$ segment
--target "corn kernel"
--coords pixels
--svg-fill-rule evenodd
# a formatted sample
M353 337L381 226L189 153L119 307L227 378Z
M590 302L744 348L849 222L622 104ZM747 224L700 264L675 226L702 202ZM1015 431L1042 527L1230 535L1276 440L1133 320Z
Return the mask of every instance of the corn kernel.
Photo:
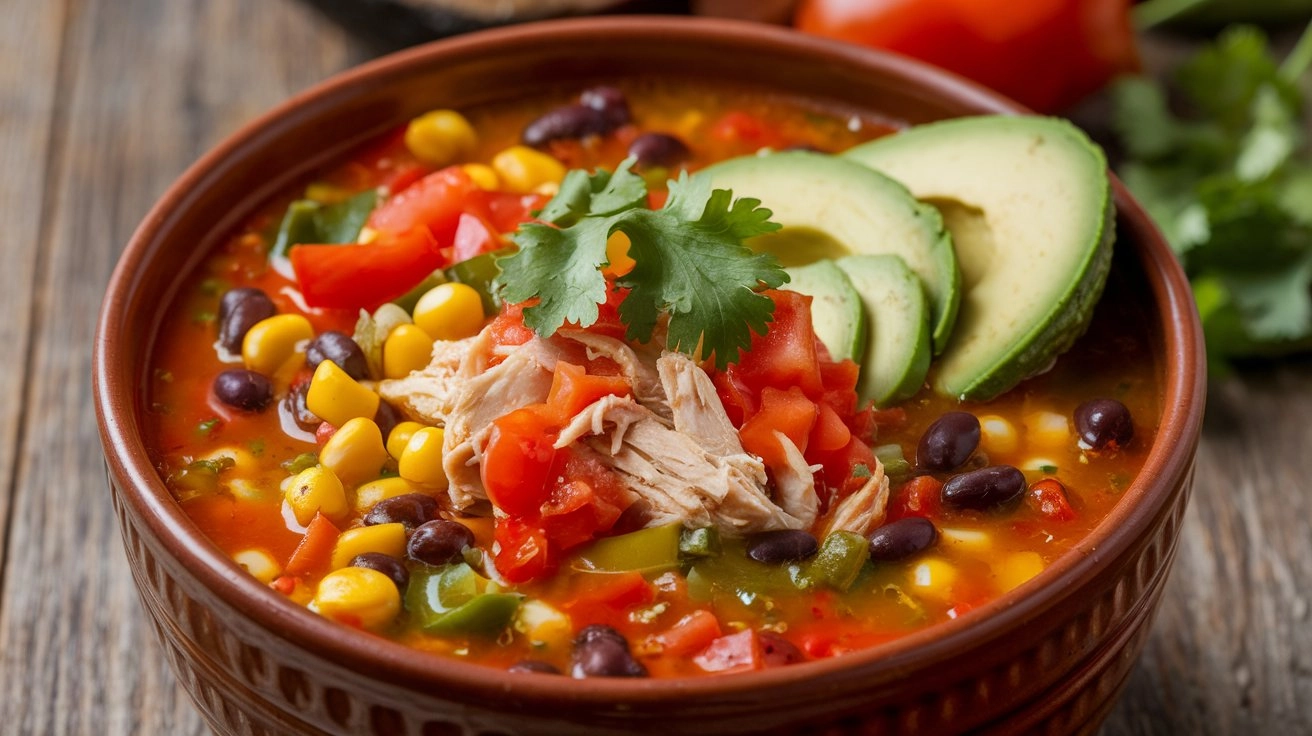
M401 477L415 484L441 489L446 488L448 481L443 466L443 450L444 432L441 428L431 427L423 427L412 435L398 462L398 471Z
M320 466L305 469L296 475L285 489L284 497L286 502L291 509L298 523L304 526L312 521L316 512L322 514L335 523L343 521L349 513L345 490L340 480L327 468Z
M325 442L319 454L320 464L332 471L346 486L352 486L377 477L388 456L378 426L370 419L358 417L346 422Z
M439 167L448 165L468 156L478 143L476 133L466 118L458 112L450 110L434 110L411 120L407 127L404 138L407 149L417 158L425 163Z
M356 239L358 244L369 244L378 238L378 231L377 231L367 226L361 228L360 232Z
M607 275L613 277L623 276L632 270L636 263L629 255L629 250L631 242L628 236L621 231L616 231L606 241L606 252L608 263L604 270Z
M549 155L525 146L515 145L495 155L490 166L497 172L504 187L511 191L522 193L528 193L545 183L560 183L566 172L564 166L556 159Z
M958 571L952 564L938 557L931 557L923 560L912 569L912 584L916 591L922 594L945 602L950 600L952 596L952 588L958 576Z
M376 414L380 400L375 392L357 382L331 360L324 360L317 366L306 395L306 405L311 412L331 425L339 427L351 419L358 417L372 418Z
M214 461L223 458L231 460L233 470L245 472L255 472L258 468L257 461L251 453L243 448L232 446L223 446L196 458L197 460Z
M355 492L355 508L358 513L365 513L380 501L385 499L417 492L419 491L411 482L399 477L388 477L368 482L358 487Z
M233 561L243 568L256 579L265 584L269 583L282 574L282 567L267 551L256 549L248 549L235 553L232 557Z
M383 373L385 378L394 379L404 378L414 371L420 370L427 366L431 359L433 340L426 331L413 324L403 324L393 328L384 341L383 350Z
M535 649L562 651L569 647L573 634L570 616L540 599L530 599L523 602L517 610L513 626L515 630L524 635Z
M386 440L386 447L390 456L398 460L414 432L425 427L421 423L413 421L403 421L396 424L389 434Z
M992 538L989 533L979 530L943 527L938 530L941 542L952 547L983 553L990 551L992 544Z
M500 187L500 181L496 171L489 166L484 164L473 163L466 164L461 167L478 188L488 191L497 191Z
M1067 417L1059 413L1048 411L1038 411L1025 414L1024 421L1027 439L1032 445L1052 449L1058 449L1068 446L1071 442L1071 433Z
M979 416L982 444L987 453L1008 454L1015 452L1019 445L1019 438L1015 428L1008 420L996 415Z
M475 289L463 283L449 282L434 287L421 296L415 306L413 317L415 324L434 340L458 340L478 334L485 319L481 297Z
M279 314L256 323L247 331L242 344L242 356L246 368L270 377L298 352L299 345L314 338L313 327L304 316L296 314Z
M1023 551L1012 553L1003 558L1000 564L993 569L999 592L1007 592L1019 586L1035 576L1044 569L1044 564L1040 555L1033 551Z
M373 552L381 553L399 559L403 558L406 550L406 534L404 525L400 523L387 523L348 529L342 533L335 544L331 557L331 566L333 570L347 567L354 558L361 554Z
M1027 474L1036 475L1052 475L1058 472L1059 467L1056 461L1048 457L1037 456L1026 459L1017 467Z
M383 573L370 569L355 567L345 567L329 573L319 583L312 607L324 617L370 629L377 629L391 622L401 610L400 593L395 583Z

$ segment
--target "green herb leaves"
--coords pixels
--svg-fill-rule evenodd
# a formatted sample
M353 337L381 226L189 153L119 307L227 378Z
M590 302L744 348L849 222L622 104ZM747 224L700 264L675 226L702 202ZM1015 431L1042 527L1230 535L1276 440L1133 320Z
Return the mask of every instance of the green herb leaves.
M1214 367L1223 369L1226 359L1254 355L1276 355L1312 348L1312 167L1303 140L1303 101L1295 82L1308 61L1298 51L1282 66L1270 57L1263 33L1251 27L1234 27L1178 70L1178 85L1189 108L1200 112L1197 119L1180 119L1169 110L1164 91L1145 79L1125 79L1114 88L1117 128L1129 158L1119 169L1122 177L1158 223L1191 277Z
M789 279L771 255L753 253L742 241L779 229L757 199L735 199L728 190L711 191L709 182L684 175L669 183L669 199L660 210L646 209L647 191L643 180L631 172L627 161L613 173L572 171L562 183L559 194L540 212L540 219L560 225L527 224L512 237L520 251L499 260L502 297L511 302L538 301L524 309L524 323L540 335L549 336L567 322L587 327L598 320L600 304L606 301L607 283L599 268L607 262L606 239L620 231L630 238L629 255L637 265L614 283L630 291L618 307L628 340L650 341L662 314L669 314L666 347L692 355L712 356L720 368L737 359L739 351L750 346L751 332L764 333L773 311L773 302L756 291L780 286Z

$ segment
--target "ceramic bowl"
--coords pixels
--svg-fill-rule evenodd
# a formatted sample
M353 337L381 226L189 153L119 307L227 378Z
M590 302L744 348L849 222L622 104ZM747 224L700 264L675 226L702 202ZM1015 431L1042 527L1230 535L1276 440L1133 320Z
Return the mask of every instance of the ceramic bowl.
M675 680L592 680L523 676L421 653L318 617L259 584L204 538L174 501L150 462L141 432L148 359L167 298L208 249L274 193L368 137L433 107L465 107L634 75L668 75L762 85L838 108L858 108L912 123L976 113L1020 113L1019 106L971 84L908 60L762 26L676 18L623 18L554 22L486 32L409 50L340 74L251 123L199 160L165 194L134 234L108 288L95 349L95 395L114 506L140 598L178 678L211 726L221 734L365 733L434 736L524 733L700 733L944 734L962 731L1076 733L1094 731L1114 703L1144 643L1176 549L1203 412L1204 384L1201 337L1187 282L1147 216L1118 183L1119 266L1137 274L1153 324L1165 392L1161 424L1143 471L1111 514L1080 544L1022 587L956 619L847 656L746 674Z

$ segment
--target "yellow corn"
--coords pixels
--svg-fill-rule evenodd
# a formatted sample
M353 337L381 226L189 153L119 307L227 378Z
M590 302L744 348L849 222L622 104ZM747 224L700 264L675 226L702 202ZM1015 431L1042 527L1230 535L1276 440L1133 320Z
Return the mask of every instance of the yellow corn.
M421 429L426 425L413 421L403 421L396 424L386 439L386 447L390 456L398 460L415 431Z
M311 412L333 426L341 426L351 419L358 417L372 418L376 414L380 400L377 394L354 380L331 360L324 360L317 366L306 395L306 405Z
M461 167L479 188L488 191L495 191L500 189L500 180L495 170L486 164L470 163Z
M528 599L517 610L513 625L514 629L526 637L535 650L563 651L568 647L573 636L573 629L569 615L538 599Z
M248 549L236 553L231 557L234 561L260 582L267 584L271 582L282 573L282 567L267 551L256 549Z
M401 477L413 483L424 486L442 489L447 488L448 480L442 465L444 432L441 428L431 427L423 427L412 435L398 461L398 471Z
M434 340L456 340L473 336L479 332L485 319L481 297L475 289L463 283L449 282L434 287L421 296L415 306L413 317L415 324Z
M604 270L608 276L616 277L625 275L632 270L636 263L629 255L629 250L631 242L628 236L621 231L616 231L606 241L606 251L608 263Z
M939 530L939 537L942 542L950 547L970 550L977 553L988 553L992 546L992 537L988 532L970 529L942 527Z
M297 348L300 343L314 339L313 327L305 316L294 314L280 314L260 321L250 328L243 339L242 356L247 369L269 376L273 374L298 352Z
M380 501L385 499L417 492L418 490L411 482L399 477L390 477L371 481L359 486L355 493L355 508L358 513L365 513Z
M1071 444L1071 435L1069 421L1065 415L1049 411L1035 411L1025 415L1024 420L1027 440L1033 445L1050 449L1057 449L1065 447Z
M319 453L319 463L331 471L347 486L353 486L377 477L388 457L379 428L371 419L356 417L343 424L325 443Z
M393 379L404 378L413 371L420 370L427 366L432 354L433 340L426 331L413 324L402 324L393 328L384 341L383 350L383 373L386 378Z
M258 468L257 461L250 452L242 448L234 446L223 446L196 458L198 460L212 461L226 458L231 460L233 470L249 473L254 473Z
M406 147L415 157L428 164L439 167L448 165L468 156L477 144L477 137L473 128L464 116L452 110L434 110L411 120L407 127L404 138Z
M912 569L912 584L915 590L924 595L946 602L952 598L952 588L958 576L958 571L952 564L939 557L931 557L921 561Z
M292 510L298 523L303 526L309 524L316 512L321 513L336 524L346 519L349 512L345 490L340 480L328 468L316 466L302 471L287 486L284 493L285 500Z
M406 533L403 523L387 523L348 529L339 536L331 556L331 566L333 570L347 567L357 555L372 552L382 553L398 559L403 558L406 548Z
M1019 439L1015 427L1007 419L994 415L979 416L981 428L981 444L988 453L1008 454L1015 452L1019 445Z
M558 184L563 178L566 172L565 167L552 156L525 146L515 145L502 151L494 156L491 165L499 176L503 186L512 192L529 193L543 184L552 183Z
M1044 564L1040 555L1033 551L1022 551L1008 554L994 570L995 578L1000 592L1007 592L1019 586L1033 577L1043 570Z
M387 576L375 570L357 567L345 567L329 573L319 583L312 607L324 617L361 626L367 629L377 629L391 622L400 611L401 603L399 591L395 583Z

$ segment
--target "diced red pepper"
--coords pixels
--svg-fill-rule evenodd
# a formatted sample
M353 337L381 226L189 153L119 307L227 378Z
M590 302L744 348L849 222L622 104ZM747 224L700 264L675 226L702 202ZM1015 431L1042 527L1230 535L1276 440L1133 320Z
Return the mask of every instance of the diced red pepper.
M749 671L763 668L763 656L759 640L754 630L746 629L737 633L720 637L711 642L709 646L693 658L694 662L705 671L717 672Z
M403 295L434 270L444 265L447 259L438 248L437 242L428 230L418 227L400 234L382 233L374 242L363 245L295 245L290 250L290 259L301 291L308 306L350 309L372 309L383 303Z
M678 657L686 657L704 649L723 634L717 617L709 610L699 609L683 617L673 626L656 637L665 654Z
M583 592L563 605L566 612L584 617L601 615L603 620L607 619L605 608L611 612L620 612L634 607L651 603L655 598L655 589L638 571L597 574L588 579L590 583Z
M336 526L319 512L314 517L306 528L306 532L302 540L293 553L284 569L286 575L308 578L327 572L330 565L332 552L340 533Z

